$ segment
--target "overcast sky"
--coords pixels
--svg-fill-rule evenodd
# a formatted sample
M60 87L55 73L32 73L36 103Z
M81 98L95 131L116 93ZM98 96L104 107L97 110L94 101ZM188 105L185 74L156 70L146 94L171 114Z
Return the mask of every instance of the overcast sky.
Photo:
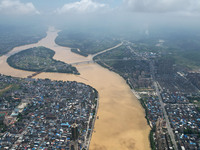
M3 15L7 14L18 15L34 14L57 13L72 13L76 12L85 13L92 13L100 11L118 11L119 9L124 11L144 13L169 13L187 15L199 15L200 11L200 1L198 0L78 0L23 0L0 0L0 14Z
M91 24L103 22L105 26L106 25L113 25L118 26L115 24L123 24L128 27L134 24L141 24L142 27L147 28L152 24L167 24L170 26L171 24L178 25L176 24L185 25L189 24L191 25L196 24L200 24L200 0L0 0L0 15L1 23L5 20L7 21L21 18L26 19L35 18L39 18L45 22L51 24L51 23L68 21L69 22L75 22L78 24L83 24L87 22ZM126 25L129 24L129 26Z

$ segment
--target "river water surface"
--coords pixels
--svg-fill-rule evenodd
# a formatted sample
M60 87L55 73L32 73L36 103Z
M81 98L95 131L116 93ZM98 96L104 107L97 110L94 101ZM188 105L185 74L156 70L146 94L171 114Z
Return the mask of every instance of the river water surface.
M92 137L90 146L90 150L149 150L150 146L148 138L150 129L146 122L145 115L144 111L139 102L133 94L123 78L122 78L117 74L106 69L102 67L97 64L83 64L74 66L77 68L81 75L77 75L58 73L41 73L34 78L48 78L53 80L76 81L84 83L90 85L96 89L99 93L99 107L97 116L99 116L99 118L95 123L94 131ZM57 36L58 31L52 28L47 32L47 37L39 41L38 43L17 47L7 54L1 57L0 58L0 73L13 76L20 77L26 77L34 73L32 72L19 70L11 67L6 63L7 57L25 49L37 46L44 46L51 49L55 51L54 59L62 61L68 63L72 63L91 60L92 56L87 57L83 57L73 53L70 50L70 48L62 47L55 44L55 39Z

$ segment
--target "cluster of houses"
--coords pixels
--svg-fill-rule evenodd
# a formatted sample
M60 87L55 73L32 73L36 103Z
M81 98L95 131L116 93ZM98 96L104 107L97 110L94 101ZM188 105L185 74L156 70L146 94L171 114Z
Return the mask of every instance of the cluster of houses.
M0 141L0 149L32 149L30 150L39 149L70 149L72 141L72 131L71 126L75 123L77 124L78 134L77 144L79 148L87 147L88 139L90 136L96 112L97 102L97 91L89 86L81 83L73 82L51 81L47 79L44 80L40 79L21 79L13 78L1 75L0 78L0 82L7 82L9 86L14 84L18 86L17 90L11 89L2 94L1 99L1 112L7 112L2 118L5 129L1 132ZM2 104L7 100L7 105Z
M160 103L157 96L149 96L146 101L147 111L147 118L148 118L150 122L150 126L152 127L155 126L158 119L158 118L162 118L163 116L163 111L162 111Z
M175 135L180 147L182 147L182 149L186 149L197 150L200 148L200 139L199 135L200 131L200 114L197 110L195 105L191 104L180 104L176 103L178 104L167 104L165 107L166 110L168 114L169 120L170 118L171 127L173 128Z
M184 150L196 150L200 149L200 136L199 138L200 130L200 113L198 109L198 106L188 99L187 96L192 95L196 95L199 91L199 81L200 73L189 73L186 71L180 71L174 64L172 60L168 59L161 59L157 56L153 57L149 57L149 55L144 55L139 59L150 61L150 68L148 77L151 81L145 86L140 80L146 78L140 78L134 77L132 82L131 78L135 74L129 76L129 82L134 89L135 87L138 93L147 93L145 94L140 94L143 103L146 110L146 117L154 133L153 135L156 147L159 149L173 149L173 147L166 127L166 123L162 108L155 89L153 85L152 79L151 77L155 76L155 82L158 83L159 88L162 101L165 107L165 111L166 111L179 149ZM141 92L141 88L145 88L143 92ZM143 53L138 52L138 56ZM141 83L139 84L136 87L136 83ZM151 91L146 89L154 89ZM141 77L144 74L140 74Z

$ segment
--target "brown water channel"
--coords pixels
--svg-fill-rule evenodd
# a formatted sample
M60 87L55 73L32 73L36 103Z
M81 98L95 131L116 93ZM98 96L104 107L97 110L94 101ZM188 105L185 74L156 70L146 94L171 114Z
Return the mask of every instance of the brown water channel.
M75 66L77 68L81 75L77 75L58 73L41 73L34 78L48 78L53 80L76 81L84 83L96 88L99 93L99 106L98 113L99 119L95 121L95 126L90 146L90 150L149 150L150 148L149 140L148 138L150 129L146 122L145 115L144 111L139 102L133 94L123 78L117 74L106 69L102 67L97 64L84 64ZM73 53L70 50L70 48L62 47L55 44L55 39L57 36L58 31L52 28L48 32L46 37L37 43L18 47L15 48L10 52L6 55L0 57L0 73L17 77L26 77L34 73L32 72L19 70L13 68L9 66L6 62L7 57L25 49L37 46L44 46L53 50L56 52L54 58L54 59L66 62L67 63L72 63L84 61L89 61L92 59L92 55L86 58Z

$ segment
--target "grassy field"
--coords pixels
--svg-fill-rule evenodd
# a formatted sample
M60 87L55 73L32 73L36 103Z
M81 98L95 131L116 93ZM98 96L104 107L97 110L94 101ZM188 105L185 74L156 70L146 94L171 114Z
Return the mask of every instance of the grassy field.
M31 48L20 52L11 56L7 59L8 64L13 67L19 69L31 71L40 72L51 72L68 73L79 74L76 68L70 65L60 61L54 60L53 57L55 53L53 50L43 47L34 47L36 48Z

